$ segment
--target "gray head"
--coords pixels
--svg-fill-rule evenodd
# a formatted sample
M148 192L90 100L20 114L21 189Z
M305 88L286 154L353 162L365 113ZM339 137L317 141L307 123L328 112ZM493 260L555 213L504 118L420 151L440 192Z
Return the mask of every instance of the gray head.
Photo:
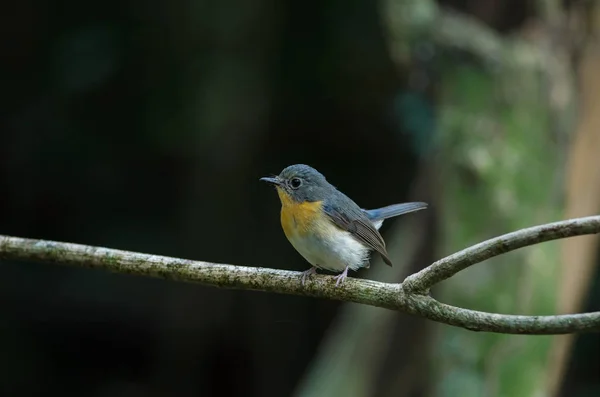
M297 202L309 202L322 201L335 189L332 185L328 183L325 177L315 169L305 164L297 164L286 167L279 175L274 177L264 177L259 180L274 184L280 194L285 194Z

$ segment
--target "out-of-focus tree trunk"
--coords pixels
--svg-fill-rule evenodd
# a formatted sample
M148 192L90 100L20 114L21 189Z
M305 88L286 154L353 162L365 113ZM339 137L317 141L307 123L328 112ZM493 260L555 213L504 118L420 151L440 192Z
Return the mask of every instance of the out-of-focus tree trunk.
M499 35L479 22L459 13L449 12L428 1L410 2L387 0L387 5L394 15L390 20L392 33L406 40L393 54L396 62L407 62L411 46L432 46L439 72L438 97L439 126L437 140L444 165L434 183L438 184L442 227L441 254L451 253L489 237L532 225L561 219L565 151L573 117L574 81L569 43L560 40L565 19L557 2L540 2L542 19L510 38ZM436 396L473 395L524 397L547 392L546 376L530 376L546 372L552 337L537 337L533 339L509 335L481 334L439 325L439 336L434 343L432 359L437 373ZM499 313L554 314L560 296L556 287L561 277L558 242L533 247L496 258L460 273L433 290L441 299L459 306Z
M592 17L588 42L584 45L580 60L578 73L579 81L579 119L570 145L565 184L565 218L579 217L597 214L600 210L600 166L598 162L600 151L600 43L597 38L600 33L600 4L596 3L589 12ZM558 287L558 312L563 313L571 313L581 311L588 293L597 261L596 255L599 241L598 236L585 236L574 239L568 239L561 242L561 268L560 283ZM548 369L549 395L558 395L565 371L576 335L566 335L554 338Z

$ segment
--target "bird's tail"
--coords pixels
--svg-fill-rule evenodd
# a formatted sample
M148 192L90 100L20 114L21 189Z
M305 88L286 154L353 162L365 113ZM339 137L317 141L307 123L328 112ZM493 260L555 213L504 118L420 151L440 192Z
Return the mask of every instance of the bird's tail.
M378 223L386 219L408 213L416 211L427 208L427 203L421 202L411 202L405 203L395 204L388 206L376 209L367 210L363 210L371 221Z

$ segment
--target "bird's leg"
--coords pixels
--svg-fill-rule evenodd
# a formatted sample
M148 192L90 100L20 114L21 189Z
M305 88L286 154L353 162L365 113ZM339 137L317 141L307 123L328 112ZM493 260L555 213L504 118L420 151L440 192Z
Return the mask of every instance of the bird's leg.
M304 287L306 277L317 273L315 267L312 267L307 270L302 272L301 281L302 279L302 284Z
M347 274L349 266L346 266L346 267L343 272L339 275L334 277L337 281L336 282L336 288L341 281L343 283L347 276Z

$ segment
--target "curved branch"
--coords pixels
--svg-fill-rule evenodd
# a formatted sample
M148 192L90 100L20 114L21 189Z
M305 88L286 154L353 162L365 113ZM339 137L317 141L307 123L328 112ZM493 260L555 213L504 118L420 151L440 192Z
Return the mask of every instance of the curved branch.
M600 330L600 312L552 316L522 316L487 313L458 308L441 303L425 294L430 286L451 276L464 268L492 257L521 247L555 239L600 232L600 216L576 219L525 229L484 242L436 262L422 271L409 277L401 284L384 283L361 279L348 278L341 287L335 287L333 276L319 275L311 277L304 287L301 283L299 272L196 261L69 243L4 236L0 236L0 259L36 261L103 269L114 272L198 283L220 288L241 289L315 297L363 304L385 308L423 317L442 323L472 330L514 334L559 334Z
M437 261L419 272L409 276L404 280L403 284L406 290L415 293L425 293L434 285L473 265L502 254L528 246L557 239L596 233L600 233L600 216L591 216L537 226L524 229L487 240Z

